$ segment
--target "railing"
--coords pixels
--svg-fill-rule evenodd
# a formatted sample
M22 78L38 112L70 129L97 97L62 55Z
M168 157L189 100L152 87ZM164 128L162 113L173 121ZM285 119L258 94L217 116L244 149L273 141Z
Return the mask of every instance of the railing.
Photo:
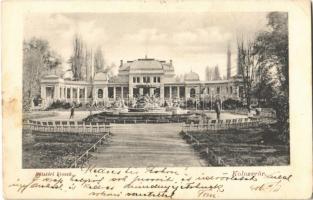
M188 138L189 136L190 141L195 144L195 145L199 147L203 145L205 146L205 153L208 157L208 158L210 161L210 163L218 166L225 166L224 161L221 157L214 153L214 151L207 146L209 144L205 143L199 143L201 142L189 133L187 132L185 133Z
M215 131L220 130L225 130L235 128L233 129L248 127L253 127L257 126L262 122L261 118L237 118L239 119L234 119L218 120L214 119L210 120L206 123L199 123L199 124L187 122L182 127L184 132L195 131L202 131L211 130Z
M81 165L83 165L87 160L88 162L89 157L89 153L90 151L95 152L98 144L102 145L103 141L107 140L110 134L108 133L104 135L95 143L80 156L77 159L76 157L72 165L70 165L70 168L74 168L73 167L77 168L79 161L82 161Z
M103 133L110 132L110 124L106 122L95 122L73 121L45 121L26 120L23 124L23 128L33 130L31 131L48 132L54 132L79 133Z

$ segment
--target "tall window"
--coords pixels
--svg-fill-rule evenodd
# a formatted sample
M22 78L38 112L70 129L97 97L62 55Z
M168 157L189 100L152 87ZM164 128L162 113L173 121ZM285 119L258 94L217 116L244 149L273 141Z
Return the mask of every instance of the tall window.
M79 94L79 98L84 98L85 94L85 89L78 89L80 90Z
M136 83L136 77L133 77L133 83Z
M114 88L112 87L108 87L108 97L110 98L114 98Z
M180 88L179 86L179 97L181 98L185 97L185 87L181 86Z
M137 83L140 83L140 77L135 78L137 79Z
M103 90L102 89L98 89L98 98L103 98Z
M157 82L160 83L160 77L157 77Z
M146 77L143 77L143 83L146 83L147 82Z
M157 77L153 77L153 82L156 83L157 81Z
M192 98L196 97L196 92L194 88L191 88L190 91L190 97L194 97Z
M218 85L217 90L217 94L220 94L220 87Z
M70 92L71 94L71 89L69 88L67 88L67 98L69 99L71 95Z

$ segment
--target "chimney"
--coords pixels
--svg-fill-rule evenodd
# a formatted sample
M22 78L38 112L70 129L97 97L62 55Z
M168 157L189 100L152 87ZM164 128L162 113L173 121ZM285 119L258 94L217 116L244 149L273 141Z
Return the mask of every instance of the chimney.
M229 80L231 77L231 56L230 45L228 42L227 51L227 79Z

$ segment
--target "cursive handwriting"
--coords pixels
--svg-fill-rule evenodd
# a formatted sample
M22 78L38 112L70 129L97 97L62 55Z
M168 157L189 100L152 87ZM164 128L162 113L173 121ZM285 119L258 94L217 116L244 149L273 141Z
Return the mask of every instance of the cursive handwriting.
M148 198L167 199L178 198L183 194L188 194L203 199L210 199L221 198L233 184L246 183L250 184L243 184L242 190L247 189L254 192L279 192L284 185L291 181L293 175L280 173L279 171L275 172L266 173L255 171L246 172L244 171L226 171L222 173L214 173L210 174L208 170L204 172L195 174L194 170L190 168L177 168L157 167L135 168L130 167L125 169L113 168L99 168L93 164L79 170L64 171L43 171L35 172L32 178L24 180L17 179L8 186L21 194L28 192L53 191L59 193L71 192L72 193L85 191L85 194L91 197L106 198Z

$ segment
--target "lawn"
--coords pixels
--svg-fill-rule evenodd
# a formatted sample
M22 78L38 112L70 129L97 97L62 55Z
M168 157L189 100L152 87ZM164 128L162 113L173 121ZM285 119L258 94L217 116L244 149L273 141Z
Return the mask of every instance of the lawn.
M261 127L246 128L212 131L213 130L205 131L197 131L189 132L187 133L197 140L191 140L189 136L184 132L181 133L182 137L196 149L204 159L206 159L211 166L274 166L289 165L290 160L289 157L289 144L285 144L274 138L278 131L274 127L260 126ZM195 142L195 141L199 141L199 145Z
M84 134L62 133L31 133L30 130L23 130L23 162L22 164L23 168L66 168L70 166L78 156L82 154L103 136L100 134Z

